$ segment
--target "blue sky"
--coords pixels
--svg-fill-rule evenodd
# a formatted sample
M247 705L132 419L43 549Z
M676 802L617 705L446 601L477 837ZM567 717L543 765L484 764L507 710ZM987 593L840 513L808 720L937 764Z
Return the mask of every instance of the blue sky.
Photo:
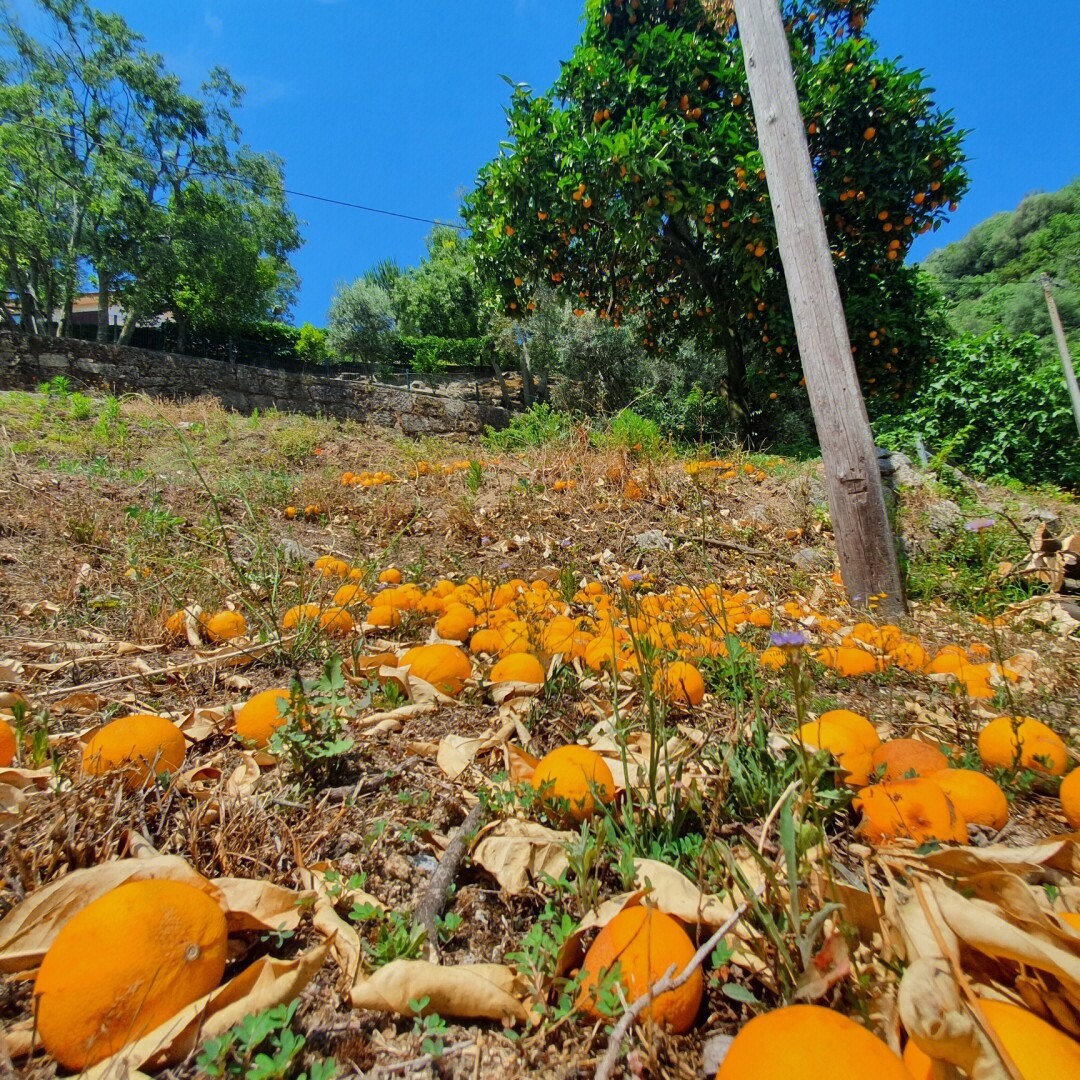
M289 188L426 217L452 220L479 167L496 152L505 130L503 110L509 92L500 74L546 89L579 36L583 0L415 0L410 4L355 0L100 0L97 5L121 13L187 82L197 83L212 64L223 64L249 91L240 119L246 140L256 149L277 151L286 161ZM1036 0L1021 19L1012 0L882 0L868 27L886 52L927 71L940 105L953 109L961 126L968 128L972 190L947 228L918 241L915 258L961 235L992 212L1012 208L1028 192L1058 188L1080 173L1080 80L1076 80L1080 6L1077 0ZM419 259L429 227L295 198L292 205L305 222L306 244L295 260L303 282L295 319L322 323L335 282L356 276L384 255L409 264ZM31 12L32 0L12 0L19 14Z

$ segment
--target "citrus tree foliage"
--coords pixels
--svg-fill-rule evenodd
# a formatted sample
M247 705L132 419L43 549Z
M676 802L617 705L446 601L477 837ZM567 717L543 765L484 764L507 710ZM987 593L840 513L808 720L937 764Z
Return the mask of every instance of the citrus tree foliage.
M339 358L386 365L392 362L395 356L398 330L391 295L381 286L365 278L360 278L352 282L339 285L332 299L328 317L327 345L331 353Z
M484 168L466 206L480 267L509 316L528 316L536 282L552 283L583 313L589 309L616 327L636 316L644 346L670 358L684 342L723 358L723 386L735 424L745 433L751 426L750 403L800 379L797 352L737 32L731 24L714 29L697 0L587 0L583 38L547 95L515 85L508 110L509 136L499 157ZM902 394L927 347L914 280L902 267L904 254L917 233L936 227L967 188L960 138L949 115L937 109L921 75L879 55L874 42L860 33L872 4L784 3L797 83L841 291L848 302L855 359L870 394Z
M1009 476L1030 483L1046 482L1071 488L1080 487L1080 461L1075 453L1076 429L1059 359L1045 356L1033 334L1014 339L999 329L984 335L961 333L941 346L939 356L924 369L913 392L905 399L903 411L877 416L874 426L879 443L911 452L920 437L931 453L977 474Z
M172 312L184 331L229 328L288 307L297 279L287 257L300 245L298 223L285 202L281 162L243 147L232 115L242 102L242 91L223 69L214 69L196 94L191 94L121 17L96 10L84 0L35 0L50 28L45 40L31 36L5 7L0 15L0 284L18 299L24 328L46 331L56 309L67 313L88 268L104 297L119 298L130 315L125 330L132 331L138 318Z
M964 238L930 255L923 265L933 275L950 305L953 322L960 328L981 334L1000 326L1015 336L1030 332L1039 338L1048 356L1054 349L1051 326L1038 277L1047 272L1054 282L1055 297L1074 356L1080 349L1080 178L1056 192L1026 196L1015 211L997 214L976 226Z

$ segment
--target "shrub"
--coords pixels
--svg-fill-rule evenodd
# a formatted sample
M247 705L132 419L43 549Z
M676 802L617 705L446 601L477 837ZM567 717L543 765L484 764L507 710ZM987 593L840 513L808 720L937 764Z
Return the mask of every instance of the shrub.
M940 348L938 364L928 366L920 382L896 413L879 415L873 423L878 443L889 448L911 450L920 436L931 451L981 475L1006 475L1028 483L1047 482L1071 488L1080 487L1080 460L1075 453L1076 430L1059 362L1046 360L1035 337L1028 335L1013 340L1000 330L981 336L964 334Z
M461 339L447 338L432 335L420 336L403 335L397 339L397 359L421 373L437 373L452 366L486 366L485 360L487 344L484 338L474 337Z
M513 416L507 428L497 432L489 426L483 439L490 449L511 450L543 446L564 441L568 438L573 420L568 413L556 410L546 403L537 403L525 412Z
M600 445L649 454L657 452L661 446L662 438L659 426L656 422L641 415L630 409L623 409L613 417L609 423L607 431L598 435L595 441Z

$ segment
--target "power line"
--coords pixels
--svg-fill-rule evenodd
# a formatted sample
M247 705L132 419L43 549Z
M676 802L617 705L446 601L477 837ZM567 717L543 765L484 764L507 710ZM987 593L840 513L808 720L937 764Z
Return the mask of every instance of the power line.
M394 218L456 229L465 232L467 227L460 224L370 206L336 198L283 187L283 193L295 197ZM22 121L9 120L4 123L21 128L77 142L77 136L48 126L30 124ZM82 137L90 144L135 158L153 165L159 164L145 154L124 147L109 145L91 137L84 132ZM250 186L254 181L233 174L198 169L192 170L191 175L232 181Z

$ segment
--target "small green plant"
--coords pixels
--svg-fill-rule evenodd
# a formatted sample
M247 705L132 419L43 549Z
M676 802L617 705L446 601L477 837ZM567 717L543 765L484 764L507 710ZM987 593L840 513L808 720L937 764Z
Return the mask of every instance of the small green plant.
M336 654L327 659L319 679L302 682L294 681L289 700L281 702L282 712L289 719L274 731L270 741L271 752L287 761L292 771L304 784L327 784L343 767L345 758L354 746L354 740L347 735L347 721L355 708L347 689L340 656Z
M207 1041L196 1062L200 1075L216 1078L237 1077L246 1080L329 1080L337 1074L337 1067L333 1059L312 1061L308 1071L301 1071L301 1059L306 1043L305 1038L292 1030L292 1024L299 1002L297 998L288 1004L276 1006L261 1013L249 1015L223 1035Z
M597 433L594 440L598 446L622 449L632 453L638 453L648 456L654 456L661 449L663 441L659 426L654 420L644 417L630 409L624 409L612 417L606 432Z
M496 450L512 450L543 446L566 441L571 431L572 419L569 414L554 409L546 403L539 403L522 413L514 415L505 429L497 431L489 427L484 436L485 445Z
M355 904L348 916L351 920L374 931L373 935L362 939L361 943L372 966L380 967L399 959L416 959L421 956L426 939L425 928L409 916L397 911L384 911L369 903Z
M81 422L90 419L93 409L93 403L91 399L85 395L79 392L74 392L68 400L68 410L70 418L75 421Z
M477 494L481 486L483 478L483 467L481 461L475 460L470 460L468 469L466 473L466 484L470 494L475 495Z
M430 1003L430 996L426 995L419 999L411 999L408 1004L415 1014L414 1025L414 1033L422 1038L421 1045L423 1052L434 1058L441 1057L445 1049L444 1038L449 1030L446 1021L437 1013L422 1014Z
M71 392L71 380L65 375L56 375L51 379L38 385L37 392L47 395L52 401L64 401Z
M126 508L125 515L127 519L137 525L143 539L157 541L169 539L184 522L182 518L177 517L161 504L159 495L155 494L149 507L130 506Z
M556 977L557 962L561 949L576 927L576 921L566 911L560 912L548 901L535 923L525 935L518 950L507 953L505 958L527 981L538 1010L549 1019L557 1020L572 1013L577 989L582 977L571 980ZM549 1004L549 990L555 1001L554 1005Z

